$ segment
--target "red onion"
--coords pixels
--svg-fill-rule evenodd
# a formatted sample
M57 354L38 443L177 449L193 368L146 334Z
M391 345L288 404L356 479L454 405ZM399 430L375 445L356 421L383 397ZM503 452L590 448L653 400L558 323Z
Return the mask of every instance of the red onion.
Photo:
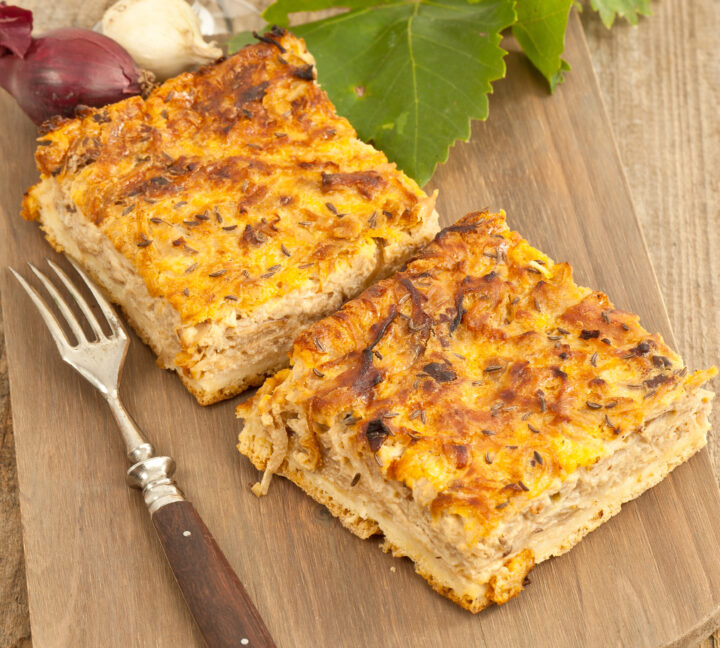
M32 13L17 7L0 4L0 85L7 90L35 123L39 124L55 115L72 116L77 105L99 107L141 92L141 71L123 48L110 38L89 30L70 28L64 28L51 31L38 38L31 38Z
M25 53L31 44L32 14L30 11L14 6L7 6L3 3L0 3L0 54L6 48L17 56L22 57Z

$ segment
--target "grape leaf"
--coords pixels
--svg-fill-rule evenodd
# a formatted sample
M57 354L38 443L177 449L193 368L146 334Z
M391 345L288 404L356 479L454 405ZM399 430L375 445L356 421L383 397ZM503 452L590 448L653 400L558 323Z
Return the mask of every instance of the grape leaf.
M509 27L530 61L546 77L552 93L571 67L562 57L569 12L574 5L580 10L579 0L275 0L262 15L269 24L289 26L290 14L335 9L345 12L292 28L305 39L317 62L319 79L339 112L351 121L361 138L372 143L422 185L429 180L438 162L444 162L454 141L469 139L471 119L487 119L491 83L505 75L504 52L499 46L502 30ZM639 15L650 15L650 0L589 0L608 28L619 15L635 25ZM250 42L250 33L239 33L229 41L231 53Z
M564 40L570 8L576 0L517 0L516 8L517 20L512 27L513 34L534 66L546 77L553 92L557 83L562 82L564 72L571 69L569 64L561 58L564 48ZM347 9L371 7L377 4L377 0L277 0L264 11L263 16L269 25L289 26L290 21L289 14L301 11L306 12L341 7ZM467 0L474 4L484 0ZM243 46L249 41L242 41Z
M231 55L247 45L258 42L257 40L251 31L244 31L235 34L228 40L228 51Z
M277 25L283 27L289 26L289 14L300 12L309 12L333 8L341 8L350 10L373 7L381 3L377 0L276 0L264 10L262 15L269 25Z
M293 27L293 32L305 39L317 62L319 80L340 113L350 120L362 139L371 142L422 186L429 180L438 162L447 160L449 148L455 141L469 139L471 119L485 119L488 114L488 94L492 91L491 82L505 75L504 50L500 47L501 31L515 22L514 0L485 0L472 4L465 0L391 0L378 4L378 0L344 0L341 5L350 7L350 11L322 20ZM332 0L280 0L267 9L263 17L270 22L287 24L288 12L322 9L339 4Z
M591 4L592 8L598 11L603 22L607 28L611 27L616 17L624 17L633 25L637 24L638 20L638 15L651 15L650 0L591 0Z
M551 92L563 80L564 72L570 69L570 65L561 58L564 48L564 41L569 13L574 0L518 0L516 7L517 21L512 27L513 34L532 63L545 77L550 84Z

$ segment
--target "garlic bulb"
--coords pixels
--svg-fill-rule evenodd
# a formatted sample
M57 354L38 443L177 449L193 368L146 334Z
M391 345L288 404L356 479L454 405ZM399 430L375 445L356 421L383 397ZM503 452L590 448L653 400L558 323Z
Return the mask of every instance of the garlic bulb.
M105 35L115 40L126 49L140 67L152 71L159 80L164 80L197 65L208 63L222 56L222 50L213 43L204 42L197 17L185 0L120 0L110 7L103 15L102 30Z

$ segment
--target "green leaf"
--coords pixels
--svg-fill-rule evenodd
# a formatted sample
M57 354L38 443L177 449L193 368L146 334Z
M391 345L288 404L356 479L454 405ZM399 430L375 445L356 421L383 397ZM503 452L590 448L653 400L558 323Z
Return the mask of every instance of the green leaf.
M317 62L318 78L340 114L348 118L363 139L371 142L422 186L429 180L437 164L447 160L449 148L455 141L469 139L471 119L485 119L488 114L488 93L492 91L491 82L505 75L504 51L499 45L502 31L515 21L514 0L483 0L475 5L463 0L392 0L381 4L365 0L345 0L344 4L354 7L349 12L292 28L294 32L305 39ZM291 12L336 6L332 0L280 0L265 11L265 19L283 23Z
M564 72L570 69L570 65L561 58L564 48L565 35L569 13L574 0L518 0L516 7L517 21L512 28L513 34L530 60L549 82L551 91L563 80Z
M560 68L555 72L550 80L550 84L551 92L553 92L558 84L564 82L564 73L572 69L569 63L563 59L560 64Z
M592 8L598 11L603 22L607 28L611 27L616 17L624 17L633 25L637 24L638 20L638 15L652 15L650 0L591 0L591 4Z
M231 55L236 52L244 46L258 42L250 31L245 32L240 32L232 36L228 42L228 51Z
M267 7L262 15L269 25L277 25L286 28L289 24L289 14L300 12L309 12L323 10L332 8L357 9L373 7L379 4L378 0L278 0Z

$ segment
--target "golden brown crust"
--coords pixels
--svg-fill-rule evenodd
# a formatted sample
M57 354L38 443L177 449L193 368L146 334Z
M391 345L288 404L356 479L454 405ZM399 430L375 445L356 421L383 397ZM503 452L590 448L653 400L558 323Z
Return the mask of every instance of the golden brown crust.
M509 558L498 572L492 575L489 580L487 598L497 604L503 604L520 593L523 588L525 578L535 564L534 556L532 550L526 548Z
M704 404L693 416L685 421L683 429L677 433L684 441L674 447L672 453L666 458L653 463L648 476L632 479L630 485L613 497L594 501L589 506L583 522L562 538L561 542L553 547L551 555L558 556L568 551L589 533L621 511L621 503L633 499L660 481L673 469L688 459L704 445L712 394L700 389L700 398ZM519 593L526 583L524 579L535 564L533 552L526 548L509 557L501 569L491 576L484 592L476 596L461 592L441 581L418 561L414 565L415 571L426 580L434 590L472 613L478 613L492 603L503 603ZM382 530L374 521L359 517L356 513L337 503L328 493L317 487L300 471L287 470L287 461L283 463L278 473L292 481L319 503L326 505L345 527L360 537L365 538ZM259 471L265 469L272 450L262 437L249 437L241 434L238 449L248 457ZM386 538L380 548L396 557L405 557L407 553Z
M87 109L76 119L53 122L52 129L39 139L36 160L43 179L54 178L68 202L65 208L94 223L143 280L151 297L165 299L178 314L183 327L252 317L256 313L271 312L285 295L315 285L320 292L327 279L349 271L360 258L397 262L429 235L417 236L431 217L433 201L379 152L359 140L349 122L336 114L332 103L314 80L313 60L302 41L288 32L271 34L285 51L265 41L248 47L225 60L167 81L145 98L133 97L101 109ZM25 218L42 220L38 185L29 190L22 207ZM201 346L181 340L183 348L174 361L178 367L191 369ZM229 387L198 398L207 402L237 391Z
M681 359L656 335L648 334L634 315L615 309L605 295L576 285L567 264L556 264L506 228L504 214L474 213L444 231L405 270L381 282L298 336L291 355L292 368L275 374L237 413L246 420L238 448L266 472L261 491L276 468L286 475L288 464L302 467L289 477L317 500L335 494L347 510L332 509L341 519L368 510L386 536L385 549L414 559L416 570L439 592L473 613L517 595L534 563L564 552L704 445L712 394L699 388L713 370L688 375ZM363 493L342 491L356 473Z
M246 420L238 448L266 472L261 491L274 471L288 475L287 464L303 466L291 479L318 500L335 494L350 509L370 512L387 536L385 549L413 558L417 570L436 590L474 613L493 602L503 603L521 591L526 574L536 562L564 552L699 449L705 443L711 394L699 388L713 370L688 375L681 359L659 338L643 329L636 316L615 309L604 294L575 285L568 264L556 264L507 228L503 214L473 213L444 231L403 271L378 284L299 335L291 353L292 368L270 378L253 399L238 407L238 415ZM361 484L373 484L360 496L344 493L341 484L363 471ZM387 511L405 515L401 529ZM353 514L346 509L335 513L342 519Z
M77 207L102 230L144 278L151 294L164 296L180 314L183 323L200 322L233 308L245 311L261 305L278 292L326 275L346 256L365 246L376 247L375 239L410 240L425 194L378 151L359 141L349 122L335 114L334 106L309 74L298 76L298 69L307 67L310 57L302 41L287 33L280 38L285 54L265 42L250 46L224 61L167 81L144 100L137 96L99 110L89 110L83 118L68 121L40 139L36 158L42 177L53 176L61 183L72 182L72 195ZM25 216L35 217L31 200L26 200Z
M712 375L708 371L688 376L681 359L656 335L642 329L637 316L615 309L604 294L575 285L568 264L556 264L507 228L503 214L473 213L446 229L403 271L375 285L337 312L305 330L296 340L290 360L295 365L290 382L277 388L267 404L288 398L305 413L309 431L304 443L318 446L324 430L341 419L350 420L350 441L359 457L377 458L383 478L399 481L411 490L427 479L438 493L430 507L435 516L443 511L460 515L481 537L532 499L581 467L591 465L607 454L609 443L633 431Z
M196 399L201 406L209 406L236 395L249 388L261 385L267 376L272 375L279 367L272 367L260 375L253 376L227 385L218 390L210 391L199 388L184 372L178 372L179 377L187 389ZM118 304L125 319L136 332L141 341L152 349L156 355L160 356L162 352L139 324L135 320L131 313L121 304ZM48 229L43 228L48 243L59 253L65 253L64 248L52 235ZM102 285L102 278L97 275L91 267L85 267L85 271L96 284ZM170 367L164 367L158 358L158 364L165 369ZM110 295L111 300L115 301L114 296Z

